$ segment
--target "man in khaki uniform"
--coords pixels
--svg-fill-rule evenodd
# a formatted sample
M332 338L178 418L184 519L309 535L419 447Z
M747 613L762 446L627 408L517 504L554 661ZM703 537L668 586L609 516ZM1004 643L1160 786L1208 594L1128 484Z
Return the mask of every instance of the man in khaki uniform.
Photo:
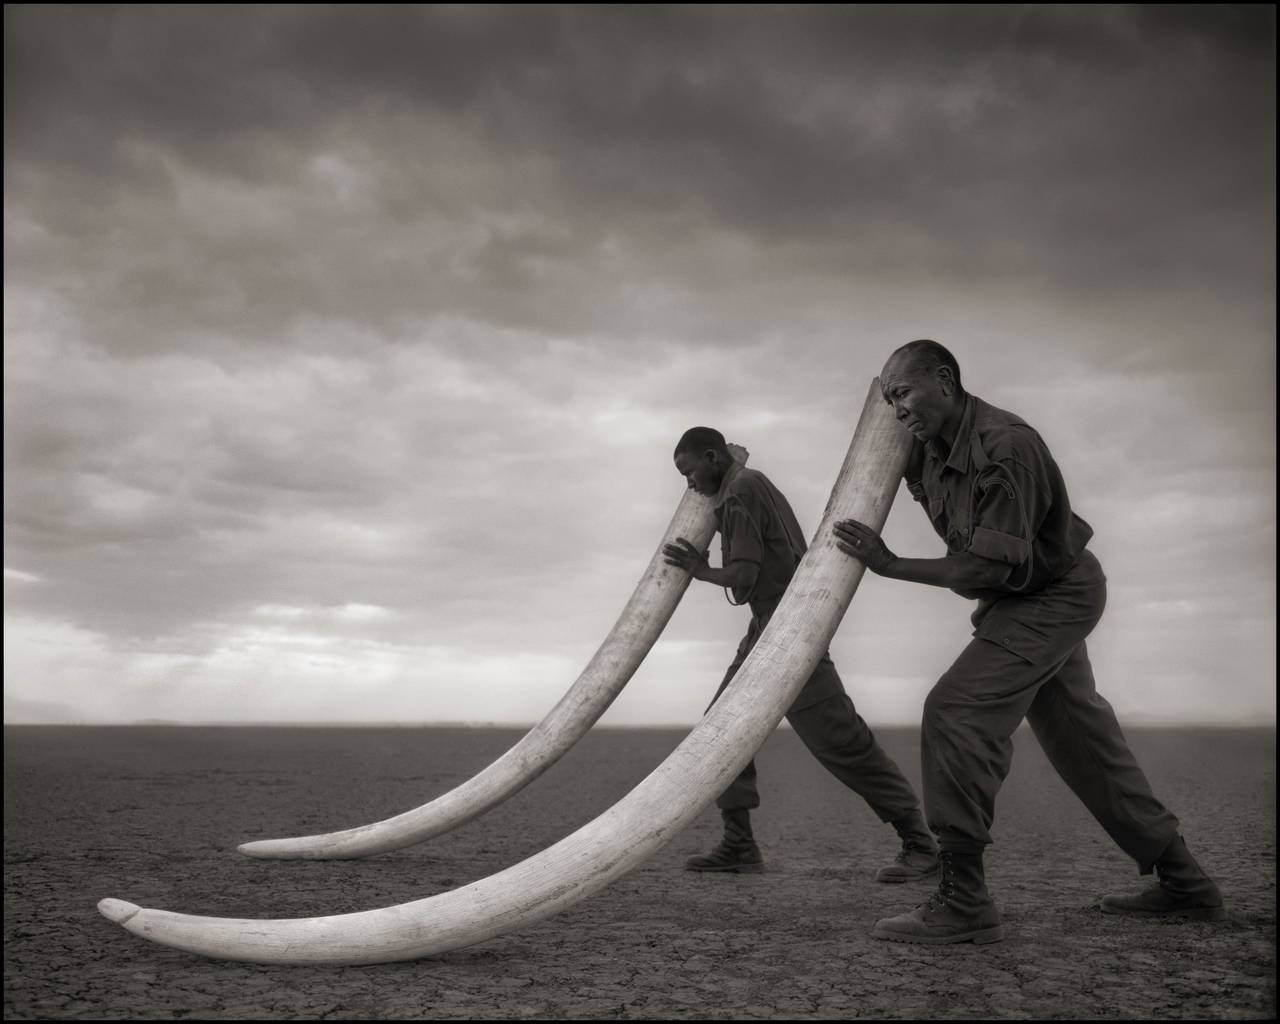
M873 935L887 940L918 943L991 942L1004 936L999 916L985 887L982 860L994 816L995 797L1010 767L1013 733L1025 717L1056 771L1143 874L1158 872L1160 883L1135 896L1105 896L1100 907L1105 913L1219 919L1225 916L1221 895L1188 852L1174 816L1157 800L1128 746L1110 705L1097 693L1085 643L1105 606L1105 576L1086 546L1093 530L1072 511L1063 479L1042 438L1023 420L963 391L955 358L942 345L922 339L893 353L880 377L884 397L917 440L906 475L909 488L948 547L945 558L899 558L866 526L850 519L835 525L839 547L881 576L944 587L979 602L972 616L975 637L927 696L922 723L923 776L927 816L941 847L942 873L937 893L911 913L877 921Z
M781 599L806 548L801 529L785 497L764 474L732 460L721 432L700 426L684 433L673 456L689 487L714 498L721 543L722 569L710 568L705 554L683 539L664 548L665 561L691 572L694 578L729 588L737 604L749 604L752 612L750 626L715 696L723 692L747 657ZM916 794L893 760L885 753L847 695L829 654L825 653L786 715L795 732L824 767L865 800L882 820L892 824L902 840L895 861L879 870L877 879L884 882L907 882L937 873L936 846L922 816ZM717 800L724 824L724 839L711 853L689 859L688 870L744 872L762 870L764 861L753 836L749 812L760 805L755 766L752 761Z

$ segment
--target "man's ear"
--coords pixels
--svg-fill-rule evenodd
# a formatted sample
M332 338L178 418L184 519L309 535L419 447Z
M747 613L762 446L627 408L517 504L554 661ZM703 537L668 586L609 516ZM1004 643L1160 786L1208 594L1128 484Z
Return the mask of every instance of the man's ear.
M719 466L720 462L719 453L714 449L706 449L704 452L704 457L714 466Z
M949 397L956 393L956 386L955 379L950 367L944 365L937 368L935 375L944 394Z

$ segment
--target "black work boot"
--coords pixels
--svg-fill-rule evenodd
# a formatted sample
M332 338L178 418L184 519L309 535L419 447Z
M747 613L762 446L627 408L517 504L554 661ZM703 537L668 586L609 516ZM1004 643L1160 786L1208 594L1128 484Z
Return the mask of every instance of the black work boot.
M763 871L764 867L762 856L753 838L749 813L747 809L721 810L724 827L724 836L720 843L709 853L688 858L685 866L687 870L706 872L716 871L721 872L753 873Z
M897 942L935 944L970 942L977 944L992 943L1003 939L1003 926L985 887L981 853L965 853L943 850L939 854L941 873L938 889L923 905L908 913L876 921L873 937Z
M902 846L893 863L881 868L876 875L876 881L887 883L902 883L919 880L935 875L939 869L938 847L919 810L913 810L910 814L892 823L902 841Z
M1155 917L1183 917L1196 920L1221 920L1227 917L1221 894L1214 882L1208 878L1188 850L1182 835L1177 835L1154 864L1159 883L1137 894L1109 895L1103 898L1100 905L1103 913Z

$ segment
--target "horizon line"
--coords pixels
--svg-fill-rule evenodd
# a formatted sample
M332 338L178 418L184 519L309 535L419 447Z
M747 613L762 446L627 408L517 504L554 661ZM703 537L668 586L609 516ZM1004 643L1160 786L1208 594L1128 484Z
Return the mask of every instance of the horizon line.
M325 720L187 721L164 719L139 719L126 721L103 721L87 720L65 721L2 721L5 728L37 727L102 728L154 727L211 728L443 728L529 730L537 725L537 721L513 723L471 720L429 721L353 721ZM1137 728L1276 729L1276 719L1260 721L1255 718L1234 720L1186 720L1141 716L1120 719L1120 725ZM690 731L698 722L656 722L652 723L597 723L591 730L657 729ZM868 724L880 728L919 728L920 722L895 720ZM777 728L790 729L784 719ZM1018 728L1028 727L1024 720Z

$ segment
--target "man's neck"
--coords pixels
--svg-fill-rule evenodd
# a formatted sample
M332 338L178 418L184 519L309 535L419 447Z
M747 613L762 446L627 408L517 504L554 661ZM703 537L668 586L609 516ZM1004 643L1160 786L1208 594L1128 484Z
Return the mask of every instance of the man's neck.
M961 392L956 397L956 402L944 422L939 434L933 441L938 454L945 462L959 439L958 435L963 421L968 399L967 393Z

